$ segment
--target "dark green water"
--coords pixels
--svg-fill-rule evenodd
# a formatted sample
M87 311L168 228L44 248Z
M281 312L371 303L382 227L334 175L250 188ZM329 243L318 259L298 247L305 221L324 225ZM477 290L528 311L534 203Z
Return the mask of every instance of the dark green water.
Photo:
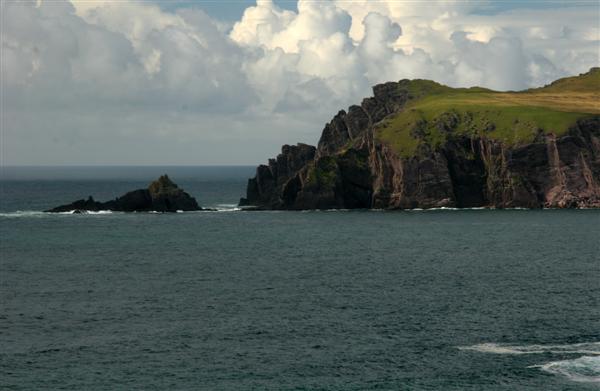
M13 390L56 389L90 390L136 389L271 390L590 390L600 389L600 210L553 211L493 210L380 212L244 212L234 211L170 214L52 215L20 211L40 210L92 194L103 200L143 185L162 172L106 169L88 173L96 179L84 179L81 174L57 173L28 176L18 171L4 175L0 201L1 298L0 333L0 388ZM227 211L242 194L250 168L162 168L205 206L220 206Z

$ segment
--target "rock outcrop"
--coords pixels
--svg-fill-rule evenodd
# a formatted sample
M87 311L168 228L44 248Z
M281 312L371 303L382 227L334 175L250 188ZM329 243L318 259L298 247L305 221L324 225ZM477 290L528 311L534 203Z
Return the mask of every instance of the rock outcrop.
M192 211L203 210L198 204L196 200L170 180L167 175L163 175L157 180L152 182L147 189L140 189L129 192L122 196L110 201L104 202L95 201L91 196L86 200L82 199L69 204L56 207L47 211L55 213L62 212L67 212L82 213L88 211L98 211L105 210L127 212L145 212L152 211L165 212Z
M256 176L248 181L247 196L240 201L240 205L257 209L345 209L362 208L397 209L452 207L600 208L600 115L587 113L570 125L567 131L559 134L541 129L528 141L511 143L487 135L495 130L493 123L480 124L481 129L468 133L455 131L461 127L461 119L449 112L435 120L443 141L438 144L420 142L413 155L400 154L392 145L377 138L377 129L384 119L403 111L418 94L407 80L374 86L374 96L364 100L360 106L351 106L347 112L341 111L326 125L316 148L303 144L283 147L280 156L257 168ZM420 137L416 128L412 136Z

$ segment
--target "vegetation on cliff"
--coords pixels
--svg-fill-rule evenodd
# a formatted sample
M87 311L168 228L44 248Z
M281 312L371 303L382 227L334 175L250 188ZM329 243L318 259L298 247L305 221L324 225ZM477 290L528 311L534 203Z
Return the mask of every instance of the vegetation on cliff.
M600 113L600 68L594 68L589 72L580 76L561 79L545 87L518 92L497 92L481 88L455 89L427 80L400 81L397 88L407 90L409 94L409 101L401 112L389 116L375 126L374 133L377 139L393 147L396 152L405 157L414 155L420 145L427 144L435 148L441 147L447 140L450 133L454 134L485 137L489 139L501 141L509 145L517 145L531 142L541 133L562 136L580 119Z

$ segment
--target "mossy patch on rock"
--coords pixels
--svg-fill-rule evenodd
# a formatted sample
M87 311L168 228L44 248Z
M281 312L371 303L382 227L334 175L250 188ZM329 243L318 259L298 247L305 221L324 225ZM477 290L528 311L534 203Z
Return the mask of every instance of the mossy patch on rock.
M318 189L329 190L334 188L336 183L338 167L334 156L327 156L317 160L309 170L307 177L307 187Z
M149 192L154 195L170 193L175 191L180 190L176 184L165 174L161 176L156 180L151 183L148 188Z

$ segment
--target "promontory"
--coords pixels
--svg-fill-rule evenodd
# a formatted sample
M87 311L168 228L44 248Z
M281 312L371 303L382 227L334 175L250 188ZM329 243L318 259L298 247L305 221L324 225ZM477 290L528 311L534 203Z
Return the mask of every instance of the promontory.
M303 144L283 146L281 154L257 168L255 177L248 181L246 197L241 199L240 205L257 209L344 209L363 208L396 209L452 207L533 208L600 208L600 68L593 68L588 72L577 76L560 79L544 87L515 92L498 92L482 88L452 88L427 80L404 80L377 85L373 89L373 96L338 113L325 127L316 147Z

